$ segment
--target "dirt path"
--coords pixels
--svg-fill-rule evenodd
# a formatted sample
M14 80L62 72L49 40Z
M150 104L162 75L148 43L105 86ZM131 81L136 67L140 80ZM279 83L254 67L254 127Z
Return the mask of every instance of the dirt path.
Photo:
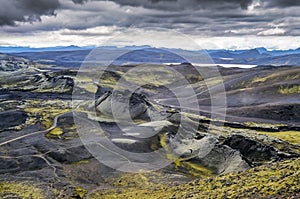
M73 112L71 111L57 115L54 119L52 126L49 128L44 130L38 131L24 135L14 138L4 142L0 143L0 146L2 146L18 140L31 136L42 133L46 133L52 130L57 127L57 122L59 118L60 117L64 115Z

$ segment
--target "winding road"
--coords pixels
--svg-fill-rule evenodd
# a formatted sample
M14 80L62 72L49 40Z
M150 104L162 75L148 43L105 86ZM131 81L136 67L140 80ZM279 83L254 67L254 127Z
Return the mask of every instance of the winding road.
M14 138L4 142L0 143L0 146L2 146L18 140L31 136L42 133L46 133L52 130L57 127L57 122L59 118L60 117L66 114L71 113L74 111L70 111L68 112L67 112L60 114L56 116L55 116L52 126L49 128L44 130L38 131L24 135Z

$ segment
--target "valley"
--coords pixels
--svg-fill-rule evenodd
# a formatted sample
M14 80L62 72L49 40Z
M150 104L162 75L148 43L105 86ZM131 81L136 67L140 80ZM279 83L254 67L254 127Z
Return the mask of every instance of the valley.
M129 64L104 66L70 67L72 61L65 65L54 65L44 62L2 54L0 69L0 198L198 198L204 196L211 198L265 198L269 196L277 198L300 197L298 187L300 176L299 169L300 147L300 68L296 66L271 66L267 65L250 68L227 68L216 66L219 74L214 73L211 67L193 65L188 63L165 65L155 63L147 64Z

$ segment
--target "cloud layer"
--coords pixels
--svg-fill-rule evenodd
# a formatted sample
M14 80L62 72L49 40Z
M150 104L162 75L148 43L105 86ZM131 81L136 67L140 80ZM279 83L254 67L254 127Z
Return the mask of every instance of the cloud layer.
M56 9L60 8L60 4L58 0L50 0L52 1L46 0L0 0L0 25L15 25L16 21L23 22L30 22L37 21L41 20L41 15L54 15Z
M0 0L1 5L0 10L0 42L3 43L11 42L15 44L13 40L9 41L5 40L10 35L16 38L21 35L25 38L27 34L37 36L42 35L48 35L49 37L55 33L59 33L61 38L65 41L71 38L76 38L87 39L91 36L108 37L127 30L143 30L161 28L180 32L192 37L206 38L219 37L237 37L266 37L273 36L290 38L300 36L300 13L298 12L300 5L300 1L290 0L141 0L137 1L127 0L111 0L109 1L99 0Z

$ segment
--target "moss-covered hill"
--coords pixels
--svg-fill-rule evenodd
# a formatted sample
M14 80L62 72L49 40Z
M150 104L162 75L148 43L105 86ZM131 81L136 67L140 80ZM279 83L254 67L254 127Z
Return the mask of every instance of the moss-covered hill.
M240 198L300 198L300 159L294 159L281 162L271 163L245 171L236 173L232 173L225 175L199 179L183 184L177 184L173 182L164 182L156 173L136 174L125 174L121 177L115 180L114 187L110 189L98 191L90 191L77 187L75 193L72 198L104 199L117 198L147 199L182 198L213 198L211 199ZM10 198L10 197L26 199L38 199L49 198L49 188L42 186L38 186L31 182L10 182L0 182L0 198ZM56 190L50 197L57 198L64 198L62 194L62 190Z
M170 185L152 183L146 179L134 175L130 177L124 178L122 184L117 183L115 188L113 189L87 196L87 198L149 198L153 199L158 198L214 198L212 199L223 198L300 198L300 159L294 159L281 162L272 163L245 171L236 173L202 179L198 179L186 184L170 186ZM125 179L129 182L124 183Z

